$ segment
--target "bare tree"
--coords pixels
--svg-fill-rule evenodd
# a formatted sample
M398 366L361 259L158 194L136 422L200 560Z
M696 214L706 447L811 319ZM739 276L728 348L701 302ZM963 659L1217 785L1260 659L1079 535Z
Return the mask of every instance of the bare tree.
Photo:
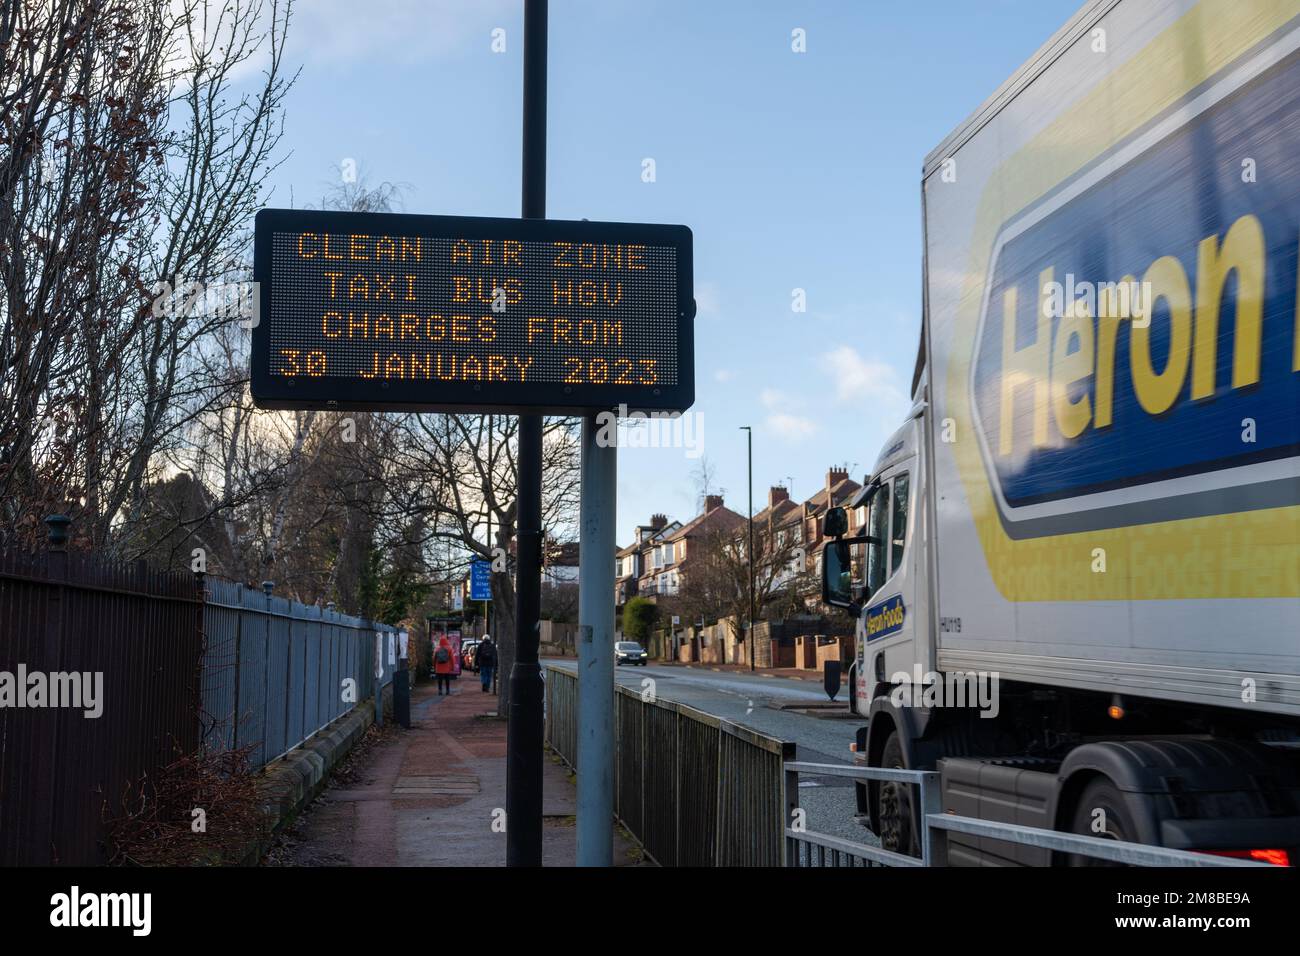
M680 589L675 603L690 620L731 618L733 636L739 636L741 625L748 622L750 610L749 598L750 564L748 558L748 525L735 526L715 525L692 537L688 544L688 564L682 568ZM784 607L795 559L801 552L794 538L766 524L758 523L754 529L754 602L756 618L762 618L769 607Z
M30 539L44 512L85 494L86 455L104 435L88 421L113 394L89 390L83 373L92 363L98 371L120 368L121 350L99 348L106 311L129 311L136 305L120 291L133 277L132 244L147 224L151 166L162 161L167 90L166 63L171 46L167 25L150 3L17 0L0 7L0 359L6 373L0 381L0 495L4 536Z
M127 554L149 543L134 529L147 513L155 525L163 512L148 507L146 489L194 462L186 460L187 435L196 419L237 406L246 376L215 375L209 349L221 350L220 331L238 316L209 308L213 287L246 275L247 224L258 203L280 137L279 112L291 81L283 76L281 60L290 7L288 0L212 3L201 0L10 0L0 14L0 358L7 369L0 390L0 536L31 539L42 515L56 509L72 512L80 544ZM261 65L263 81L249 94L234 93L242 69Z
M697 465L691 473L691 477L696 489L696 511L702 513L706 508L706 501L709 496L725 494L725 489L719 486L717 482L717 469L715 464L709 460L706 455L701 455Z

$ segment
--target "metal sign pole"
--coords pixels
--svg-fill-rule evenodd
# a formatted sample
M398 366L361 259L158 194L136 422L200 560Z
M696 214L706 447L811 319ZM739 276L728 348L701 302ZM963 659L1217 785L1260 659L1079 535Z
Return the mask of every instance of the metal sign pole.
M596 439L599 432L596 415L585 416L582 424L579 564L580 608L577 763L581 770L577 778L577 865L607 867L613 864L614 664L614 583L617 452L616 442L602 448Z
M539 660L541 545L542 415L520 415L518 446L518 504L515 653L510 679L507 744L507 866L541 866L542 858L543 691ZM548 0L525 0L524 46L522 218L545 218L547 32Z

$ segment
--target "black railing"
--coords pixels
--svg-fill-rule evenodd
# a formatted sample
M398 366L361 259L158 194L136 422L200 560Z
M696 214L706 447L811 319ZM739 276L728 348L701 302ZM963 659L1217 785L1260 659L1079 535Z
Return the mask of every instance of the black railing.
M266 765L360 703L368 703L394 676L396 629L270 595L270 588L253 588L190 573L153 571L141 563L123 565L96 556L65 553L66 519L51 519L50 549L44 555L0 550L0 694L6 695L0 705L0 865L99 864L107 861L110 820L121 818L164 768L183 755L248 747L253 768Z

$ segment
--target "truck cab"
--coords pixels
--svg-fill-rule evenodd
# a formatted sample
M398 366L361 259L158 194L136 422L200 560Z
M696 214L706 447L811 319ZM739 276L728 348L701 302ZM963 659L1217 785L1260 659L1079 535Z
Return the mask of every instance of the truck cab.
M894 687L921 683L924 674L934 671L934 645L930 638L932 597L929 551L925 532L926 470L926 401L919 397L902 425L884 442L865 487L843 508L832 509L825 522L828 541L823 550L823 601L847 611L855 618L855 659L850 668L850 711L868 719L856 732L857 760L881 766L893 727L903 718L891 713L877 722L877 733L869 733L871 716L892 708L889 695ZM879 833L879 787L873 783L856 785L859 820ZM897 738L888 755L891 765L906 767L905 748ZM851 511L856 515L858 535L846 536ZM885 799L895 802L900 795L885 784Z
M828 603L848 609L855 615L856 655L852 668L853 711L866 715L875 696L898 673L911 674L917 665L930 670L927 634L927 559L924 537L920 532L921 510L916 504L925 493L922 463L924 405L919 403L907 420L887 441L865 486L847 506L861 515L860 535L850 540L848 566L843 561L844 549L831 549L828 568L839 576L836 591L827 595Z

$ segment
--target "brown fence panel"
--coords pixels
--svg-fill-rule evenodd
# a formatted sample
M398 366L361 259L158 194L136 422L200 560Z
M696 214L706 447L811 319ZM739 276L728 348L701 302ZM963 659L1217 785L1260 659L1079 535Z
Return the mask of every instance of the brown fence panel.
M265 765L394 679L394 628L293 602L229 582L182 572L157 572L140 563L124 565L97 556L64 552L65 522L51 521L51 551L36 555L0 548L0 682L6 695L16 689L28 703L28 675L73 699L0 706L0 865L95 864L107 861L109 824L170 762L203 746L213 750L250 747L253 766ZM383 632L380 676L376 679L376 632ZM356 682L356 696L342 694L345 677Z
M37 789L30 773L38 765L37 750L39 745L52 751L53 739L42 740L38 733L42 723L40 711L9 706L0 709L0 864L36 864L49 862L48 840L32 840L32 834L38 826L49 827L49 821L42 823L35 818L46 811L33 800L19 798L25 791ZM42 661L49 601L45 555L0 552L0 671L17 678L21 666L35 666L29 662Z
M201 597L193 574L153 572L141 564L125 566L87 555L70 555L57 550L41 556L0 554L0 670L15 678L24 671L31 695L43 681L49 690L44 706L0 709L0 864L94 864L106 861L108 820L121 814L128 795L181 753L192 751L198 743L199 667L202 648Z

